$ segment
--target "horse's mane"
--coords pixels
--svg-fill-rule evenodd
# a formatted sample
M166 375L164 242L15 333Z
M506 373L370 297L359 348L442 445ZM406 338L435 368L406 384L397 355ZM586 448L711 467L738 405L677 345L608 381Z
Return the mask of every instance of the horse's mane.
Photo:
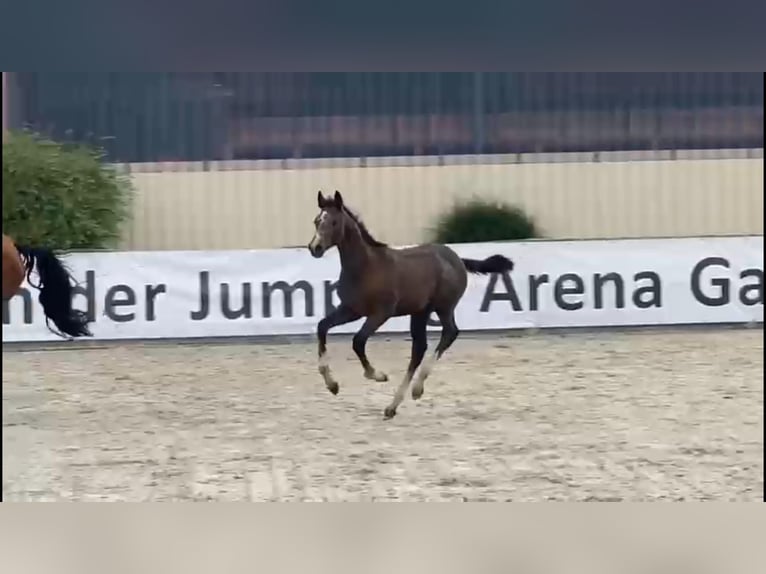
M362 239L369 245L375 247L386 247L388 245L375 239L370 233L361 219L359 215L354 212L344 204L343 206L343 210L356 224L359 229Z

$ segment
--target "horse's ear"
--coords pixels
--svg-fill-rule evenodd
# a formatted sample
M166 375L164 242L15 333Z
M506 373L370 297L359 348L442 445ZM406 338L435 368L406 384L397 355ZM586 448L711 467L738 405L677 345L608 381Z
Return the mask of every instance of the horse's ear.
M339 191L336 190L335 193L334 197L334 201L335 205L339 208L343 208L343 199Z
M321 190L319 190L317 195L318 207L321 209L323 209L325 205L325 200L322 194Z

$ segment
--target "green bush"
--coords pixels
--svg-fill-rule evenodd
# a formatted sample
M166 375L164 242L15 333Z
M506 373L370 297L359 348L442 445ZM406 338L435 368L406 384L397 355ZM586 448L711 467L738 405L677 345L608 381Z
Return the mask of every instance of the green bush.
M102 163L102 151L80 145L61 144L28 132L13 132L3 146L3 231L20 243L63 249L97 249L113 247L119 239L122 225L128 216L132 187L128 176L118 174L113 167Z
M476 199L467 202L458 204L440 218L434 230L434 238L437 243L461 243L518 240L528 239L538 237L538 232L532 218L526 214L520 208L502 203Z

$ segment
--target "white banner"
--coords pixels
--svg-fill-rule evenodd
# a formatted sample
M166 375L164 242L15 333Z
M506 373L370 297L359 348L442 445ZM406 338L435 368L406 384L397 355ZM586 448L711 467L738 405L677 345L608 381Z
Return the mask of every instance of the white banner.
M480 259L499 252L513 259L516 268L508 275L470 276L468 289L457 310L457 323L462 330L600 326L654 325L763 322L763 236L745 237L462 244L453 246L462 257ZM318 321L338 302L333 286L341 270L336 249L321 259L313 259L305 248L249 251L135 252L72 254L65 259L80 283L74 304L96 320L92 328L96 339L119 339L238 336L314 333ZM35 290L24 284L24 290L3 307L3 342L57 340L47 329ZM409 318L389 319L380 331L409 331ZM354 332L362 321L335 328L332 332Z

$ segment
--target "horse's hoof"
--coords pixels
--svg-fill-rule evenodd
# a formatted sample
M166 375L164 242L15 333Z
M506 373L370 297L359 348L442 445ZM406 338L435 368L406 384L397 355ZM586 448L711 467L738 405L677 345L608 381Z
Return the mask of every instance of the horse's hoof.
M417 384L412 387L412 391L411 395L413 399L413 400L417 400L421 398L424 392L424 386L422 385L417 385Z
M384 411L384 420L389 420L393 418L396 414L396 409L391 407L386 407Z
M337 395L339 391L339 384L336 382L331 382L333 383L328 383L327 386L328 390L334 395Z
M373 380L377 382L387 382L388 378L387 374L380 372L374 371L369 373L365 373L365 377L368 379Z

